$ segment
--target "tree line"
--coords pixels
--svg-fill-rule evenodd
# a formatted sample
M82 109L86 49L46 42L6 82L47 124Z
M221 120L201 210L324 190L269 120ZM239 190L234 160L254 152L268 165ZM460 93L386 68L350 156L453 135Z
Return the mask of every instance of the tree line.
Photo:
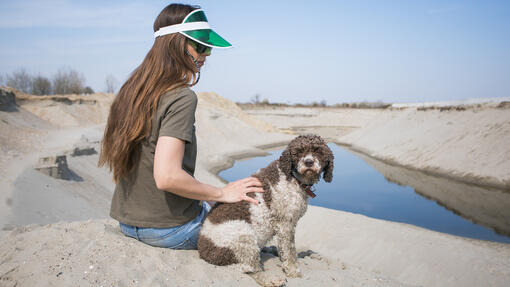
M39 95L68 94L91 94L95 92L91 87L85 85L85 76L81 73L71 68L61 68L55 73L51 79L48 78L39 74L35 76L30 74L24 69L22 68L10 74L4 75L0 74L0 85L6 85L28 94ZM108 75L105 81L107 94L115 92L117 85L117 81L113 75Z

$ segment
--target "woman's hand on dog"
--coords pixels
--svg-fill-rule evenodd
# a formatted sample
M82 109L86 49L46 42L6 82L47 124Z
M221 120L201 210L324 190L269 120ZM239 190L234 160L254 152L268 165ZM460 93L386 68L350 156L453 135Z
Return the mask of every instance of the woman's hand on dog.
M261 182L257 178L253 177L249 177L243 179L228 183L225 187L221 189L221 197L217 200L223 202L232 203L242 201L246 201L258 205L260 201L247 195L247 193L258 192L264 192Z

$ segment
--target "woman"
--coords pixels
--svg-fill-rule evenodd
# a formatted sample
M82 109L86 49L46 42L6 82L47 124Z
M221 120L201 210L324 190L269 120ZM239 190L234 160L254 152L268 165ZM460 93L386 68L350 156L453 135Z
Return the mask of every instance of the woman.
M111 107L103 139L99 165L108 165L113 174L116 185L112 201L110 215L119 221L123 233L150 245L178 249L195 249L201 224L210 207L205 201L231 202L246 201L258 204L256 200L247 196L247 192L262 192L261 183L255 178L246 178L229 184L220 189L193 179L197 148L194 123L197 97L189 88L198 82L201 68L213 47L229 48L230 44L209 28L204 12L197 7L187 5L171 4L160 13L154 22L155 42L142 63L122 86Z

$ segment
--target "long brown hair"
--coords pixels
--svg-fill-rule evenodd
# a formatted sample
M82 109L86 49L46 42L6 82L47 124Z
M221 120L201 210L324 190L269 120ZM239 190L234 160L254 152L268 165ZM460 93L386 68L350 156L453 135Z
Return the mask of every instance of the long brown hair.
M167 91L177 88L196 84L196 75L197 69L191 57L186 55L186 37L178 33L156 37L152 47L141 64L135 69L119 91L111 106L107 123L105 128L101 151L98 164L100 166L107 164L113 173L114 182L118 183L120 179L135 167L139 160L141 143L150 133L152 117L156 110L160 96ZM200 7L180 4L171 4L164 8L154 22L154 32L163 27L182 22L186 15Z

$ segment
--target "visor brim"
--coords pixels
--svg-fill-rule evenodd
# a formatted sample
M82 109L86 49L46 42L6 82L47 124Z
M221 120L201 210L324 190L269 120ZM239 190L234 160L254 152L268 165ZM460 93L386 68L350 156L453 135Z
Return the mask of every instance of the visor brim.
M179 32L189 38L199 43L209 47L216 48L230 48L233 46L218 34L211 29L202 29L198 30L186 31Z

